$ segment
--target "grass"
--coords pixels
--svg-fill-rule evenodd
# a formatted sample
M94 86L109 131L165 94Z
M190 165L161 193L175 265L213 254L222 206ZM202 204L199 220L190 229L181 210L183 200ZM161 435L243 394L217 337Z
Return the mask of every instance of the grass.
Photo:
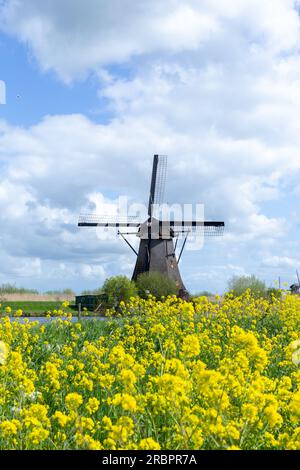
M5 307L10 306L13 312L19 309L23 310L23 315L32 316L40 315L41 316L45 315L49 310L53 311L61 308L62 303L55 301L7 301L2 303L2 306L0 311L4 311ZM66 311L74 314L74 307L71 306L63 309Z

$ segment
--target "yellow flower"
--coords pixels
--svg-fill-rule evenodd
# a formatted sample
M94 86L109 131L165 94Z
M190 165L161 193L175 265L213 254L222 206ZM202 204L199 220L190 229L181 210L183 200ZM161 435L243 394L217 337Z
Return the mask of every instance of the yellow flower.
M69 410L77 410L79 406L83 403L83 399L81 395L75 392L76 393L70 393L66 396L65 401L66 405Z
M91 418L82 416L79 420L78 426L81 431L91 431L93 430L95 425L92 419Z
M6 344L2 341L0 341L0 364L3 365L5 364L7 359L8 353L8 348Z
M300 340L294 340L290 345L289 347L292 352L292 360L293 364L297 365L297 367L300 363Z
M300 390L297 390L292 396L291 400L289 404L289 409L292 416L292 420L293 422L297 422L299 420L300 416Z
M97 412L97 411L99 407L100 403L98 399L94 397L88 399L88 403L86 405L86 410L87 410L89 414L93 414L93 413Z
M116 394L111 403L114 405L121 405L122 408L127 411L136 411L137 407L136 401L134 397L133 396L126 393L121 394L120 393Z
M98 441L93 438L89 435L87 434L83 434L79 432L78 431L75 435L75 439L78 446L81 448L89 450L102 450L103 448L102 444Z
M53 418L57 420L57 421L61 427L65 427L65 426L70 420L69 416L57 410L57 411L54 413Z
M242 410L241 408L242 413L246 420L250 422L250 423L254 423L257 419L258 415L258 410L256 406L252 404L248 403L243 405L242 406Z
M143 439L139 442L138 449L145 450L160 450L161 448L158 442L151 438L146 438L144 439Z
M38 404L32 404L27 408L23 410L23 420L25 427L30 428L44 427L46 428L50 426L50 421L47 415L48 413L48 407L44 405Z
M193 357L199 355L200 351L200 345L198 337L195 335L186 335L183 340L182 351L184 355L188 358Z
M299 348L295 350L292 354L292 360L293 364L298 366L300 363L300 346Z
M0 433L1 449L109 449L113 450L206 449L289 449L300 450L300 370L298 364L300 313L300 297L287 295L283 298L257 299L249 291L236 298L232 293L216 300L203 297L187 302L172 296L159 301L150 296L147 300L133 298L122 306L122 321L114 318L116 311L105 324L100 321L72 323L69 318L55 320L42 326L36 322L16 322L4 315L0 320ZM66 315L64 310L56 311L56 315ZM13 348L8 357L8 344Z
M103 442L104 445L106 449L112 450L116 450L116 444L115 440L114 440L111 438L106 438Z
M31 445L36 446L40 445L41 443L47 439L49 435L49 431L45 429L38 427L36 428L35 428L31 431L30 432L28 436L28 440Z
M293 350L297 350L296 349L300 348L300 340L295 340L290 344L290 348Z
M278 427L282 424L283 420L281 416L277 411L277 407L273 405L269 405L264 409L264 413L271 428L272 427Z
M123 369L120 373L119 378L122 383L127 387L130 389L133 389L137 380L135 375L131 370L127 369Z
M18 431L18 427L16 423L17 422L6 420L5 420L0 423L0 431L1 435L5 438L9 438L12 436L16 435Z
M267 446L270 447L275 447L279 444L277 440L275 439L274 435L268 432L265 432L264 436L264 440Z
M17 309L14 315L16 317L20 317L24 314L23 313L22 309L18 309L18 311Z

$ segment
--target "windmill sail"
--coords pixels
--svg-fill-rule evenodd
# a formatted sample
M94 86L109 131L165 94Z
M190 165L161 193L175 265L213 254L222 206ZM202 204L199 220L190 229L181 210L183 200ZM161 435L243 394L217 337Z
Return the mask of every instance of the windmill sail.
M78 226L91 227L117 227L115 228L122 227L138 227L142 224L138 221L136 217L121 217L113 218L110 216L96 214L90 213L92 214L80 214L78 224Z
M160 155L157 170L156 186L154 196L154 204L158 204L158 205L163 203L165 190L166 181L167 169L167 156L165 155Z
M167 167L167 155L154 155L152 173L150 191L149 201L148 208L148 213L149 217L153 217L153 204L157 205L162 204L165 190L166 177Z
M168 222L164 221L159 223L163 225L168 224L169 227L174 229L174 233L179 233L196 232L200 235L209 236L222 236L224 232L224 222L214 221L189 221L183 220L181 221L170 221Z

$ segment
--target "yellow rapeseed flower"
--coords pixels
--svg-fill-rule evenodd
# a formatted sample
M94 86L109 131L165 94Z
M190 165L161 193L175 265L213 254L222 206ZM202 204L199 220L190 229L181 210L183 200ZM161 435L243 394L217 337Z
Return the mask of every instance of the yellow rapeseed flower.
M86 405L86 409L89 414L91 414L96 413L99 408L100 403L98 399L94 397L90 397L92 398L89 398L87 403Z
M4 343L6 342L0 341L0 364L3 365L4 365L7 359L8 353L8 346Z
M65 401L66 405L69 410L77 410L79 406L83 403L83 399L81 395L75 392L76 393L70 393L66 396Z

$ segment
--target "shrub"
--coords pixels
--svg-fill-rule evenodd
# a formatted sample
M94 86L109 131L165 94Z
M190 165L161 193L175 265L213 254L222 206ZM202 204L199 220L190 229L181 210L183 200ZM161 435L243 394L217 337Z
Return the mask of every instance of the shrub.
M282 291L280 289L269 287L266 292L266 296L269 301L271 301L275 298L276 299L281 299L282 295Z
M153 295L157 299L161 299L161 297L171 295L176 295L178 292L178 288L173 280L165 276L158 272L148 272L140 275L137 280L136 284L139 296L143 298L147 298L149 294Z
M137 292L135 284L125 276L116 276L107 279L104 284L101 290L106 300L107 308L117 308L121 301L127 302L131 299L129 298L137 295Z
M195 294L194 296L193 294L193 298L201 297L205 296L206 297L212 297L215 295L212 292L204 290L205 291L200 291L200 292Z
M266 297L267 293L267 289L265 283L257 278L253 275L249 276L234 276L229 280L228 285L228 289L232 292L234 296L239 296L243 294L246 290L250 289L253 295L258 298L261 297Z
M103 294L103 290L102 287L100 288L93 289L87 290L83 290L81 293L81 295L99 295Z

